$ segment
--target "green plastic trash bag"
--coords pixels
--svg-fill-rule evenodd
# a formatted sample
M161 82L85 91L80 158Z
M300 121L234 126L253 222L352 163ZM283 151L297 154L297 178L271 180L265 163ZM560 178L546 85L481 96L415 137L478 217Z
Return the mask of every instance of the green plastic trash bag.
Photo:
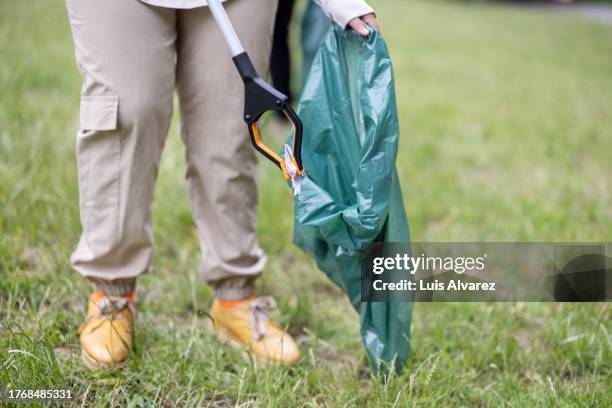
M330 20L325 14L318 4L316 4L313 0L309 0L302 19L300 40L302 51L302 85L308 75L311 66L322 39L329 30L331 26Z
M371 29L367 38L334 25L321 42L305 84L298 108L298 113L304 124L302 155L306 175L301 181L300 192L295 198L294 243L317 261L318 266L332 281L346 292L361 321L361 335L374 372L381 365L383 374L392 369L399 371L408 358L412 304L396 302L361 302L361 250L372 241L393 242L409 242L409 231L395 164L399 134L399 129L391 61L385 42L377 32Z

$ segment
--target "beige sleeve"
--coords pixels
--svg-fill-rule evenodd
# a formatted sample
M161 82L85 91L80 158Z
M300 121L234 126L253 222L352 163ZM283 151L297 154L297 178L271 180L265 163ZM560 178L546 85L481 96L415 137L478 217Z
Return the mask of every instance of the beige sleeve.
M332 20L345 29L351 19L365 15L374 12L373 8L367 4L365 0L314 0Z

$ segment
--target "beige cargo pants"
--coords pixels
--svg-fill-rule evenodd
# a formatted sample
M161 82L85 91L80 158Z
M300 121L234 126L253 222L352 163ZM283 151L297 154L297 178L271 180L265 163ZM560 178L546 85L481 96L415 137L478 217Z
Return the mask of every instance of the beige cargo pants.
M77 155L82 235L70 260L74 269L94 282L97 287L111 294L122 294L133 289L135 278L149 269L152 255L152 202L156 177L172 113L175 86L180 100L181 132L187 151L187 180L190 202L198 230L203 262L202 271L204 279L215 287L215 296L225 299L238 299L253 294L253 282L264 267L265 257L256 240L256 158L242 119L243 87L222 37L207 7L183 10L151 6L136 0L66 0L74 42L77 63L83 82L80 107L80 127L77 137ZM267 72L277 0L227 0L224 5L259 73Z

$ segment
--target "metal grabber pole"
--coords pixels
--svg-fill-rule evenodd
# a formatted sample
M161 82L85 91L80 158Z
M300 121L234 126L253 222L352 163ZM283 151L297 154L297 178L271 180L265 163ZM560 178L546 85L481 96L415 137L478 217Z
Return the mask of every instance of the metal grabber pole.
M245 89L244 120L248 127L251 141L255 149L278 166L282 171L285 178L293 181L295 177L304 173L301 157L301 149L303 128L300 119L291 107L287 97L259 77L248 55L241 44L237 34L220 0L206 0L214 19L219 27L230 51L234 64L244 83ZM257 122L263 113L273 110L282 111L294 128L293 145L288 154L288 146L285 147L284 158L264 144Z

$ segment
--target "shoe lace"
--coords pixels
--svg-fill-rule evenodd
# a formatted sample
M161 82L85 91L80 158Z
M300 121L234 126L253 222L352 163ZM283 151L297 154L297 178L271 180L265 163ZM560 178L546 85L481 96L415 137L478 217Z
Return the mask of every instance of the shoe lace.
M108 297L104 297L103 299L96 303L98 309L88 316L85 322L80 327L79 331L82 331L89 321L94 318L100 318L111 322L116 319L119 314L122 310L127 309L131 311L134 316L137 313L133 302L126 298L111 299ZM101 322L90 330L93 332L105 322Z
M266 312L276 307L276 303L272 297L259 297L251 302L250 307L252 312L250 322L253 337L258 341L266 334L266 323L270 320Z
M132 314L135 314L135 308L133 302L126 298L121 298L113 300L107 297L105 297L97 304L98 310L94 312L94 316L102 318L106 320L113 320L117 314L121 311L126 308L132 312Z

